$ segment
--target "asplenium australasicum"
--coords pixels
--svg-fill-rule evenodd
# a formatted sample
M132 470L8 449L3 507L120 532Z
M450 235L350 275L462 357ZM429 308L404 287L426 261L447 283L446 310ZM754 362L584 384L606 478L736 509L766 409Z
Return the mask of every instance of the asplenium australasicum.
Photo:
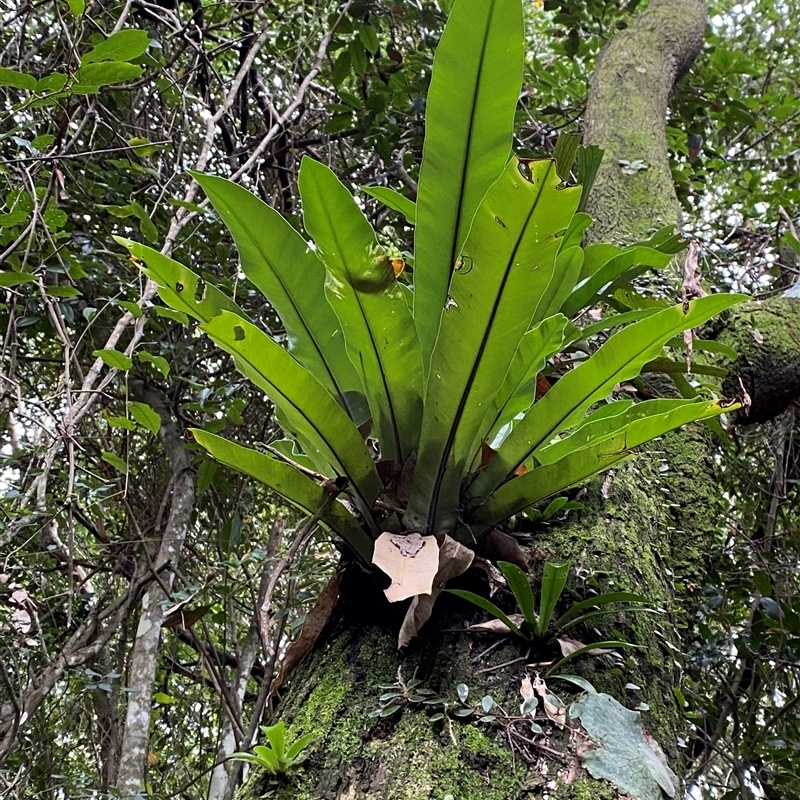
M355 198L328 167L305 156L298 177L306 239L275 211L241 186L216 176L194 174L235 240L243 270L280 317L286 330L285 347L260 328L228 297L181 264L141 244L120 239L158 287L162 301L198 320L201 329L234 359L237 368L269 397L292 444L263 453L199 429L193 435L217 460L257 478L295 506L318 517L366 563L376 562L393 577L390 600L413 596L411 636L427 617L439 584L468 567L473 554L465 547L512 515L621 461L637 446L685 423L719 415L726 404L704 398L606 402L616 385L637 376L644 365L660 356L668 341L743 299L740 295L715 294L680 305L633 310L580 330L569 320L647 269L664 267L681 246L671 229L661 230L648 241L625 248L580 244L591 219L579 209L585 186L564 184L574 159L521 161L511 154L513 124L522 76L524 22L520 0L457 0L437 50L427 104L425 142L416 204L386 188L372 193L414 221L414 267L399 275L398 260L383 249ZM616 330L593 354L565 372L535 401L537 378L553 356L588 334ZM589 182L593 154L587 150L579 156L580 177ZM376 458L361 432L367 419L381 454ZM323 483L333 477L345 485L342 497L334 499ZM411 571L396 562L414 557L416 566ZM313 470L298 468L300 458L313 465Z

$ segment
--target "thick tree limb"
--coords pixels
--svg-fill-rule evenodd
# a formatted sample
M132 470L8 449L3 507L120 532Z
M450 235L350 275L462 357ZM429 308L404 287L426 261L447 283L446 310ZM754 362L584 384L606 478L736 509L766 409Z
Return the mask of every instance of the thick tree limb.
M595 221L589 233L595 241L641 239L653 226L676 223L681 213L672 180L665 129L669 97L675 83L690 67L702 47L707 11L706 0L653 0L644 12L635 16L630 26L616 35L602 50L590 85L585 122L585 145L600 145L605 154L587 209Z

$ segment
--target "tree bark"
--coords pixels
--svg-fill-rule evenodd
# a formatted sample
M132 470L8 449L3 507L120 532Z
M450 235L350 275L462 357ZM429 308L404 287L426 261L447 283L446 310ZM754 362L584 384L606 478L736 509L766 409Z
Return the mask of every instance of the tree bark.
M116 785L122 797L134 797L143 792L150 736L151 710L159 644L169 593L184 541L190 525L195 495L195 475L191 465L191 457L184 446L179 425L173 418L163 397L155 391L131 381L131 387L141 400L148 403L159 414L162 423L159 435L170 460L172 481L172 495L169 514L152 568L153 583L143 593L139 622L128 664L127 707Z
M365 583L363 575L350 573L335 617L318 646L293 679L284 707L291 740L307 732L316 735L306 764L281 782L257 774L245 791L246 797L258 797L269 785L280 798L415 800L452 796L460 800L568 797L613 798L615 790L582 770L568 728L560 729L540 712L537 717L547 736L533 738L529 722L505 720L500 712L494 722L479 722L480 712L465 720L453 715L459 683L467 684L472 706L489 694L509 716L519 715L521 680L545 669L534 665L554 658L553 650L526 653L527 647L507 638L492 653L480 655L499 640L496 636L465 631L466 625L487 616L453 597L441 595L432 617L404 655L396 650L397 632L405 609L386 603L377 586ZM685 564L692 575L703 554L693 529L678 529L663 498L688 487L702 457L690 448L665 474L658 459L643 454L634 464L595 481L582 498L585 508L564 523L535 532L529 553L536 576L543 558L572 564L568 603L583 597L588 587L644 592L658 606L676 608L673 578L663 565ZM644 725L676 762L676 737L682 719L671 687L679 684L680 668L675 658L683 618L642 614L612 621L593 639L622 637L644 648L623 661L610 656L581 659L562 671L579 673L594 685L632 707L645 702ZM388 718L370 718L385 688L396 682L399 669L404 682L416 678L451 705L450 715L442 721L431 721L435 709L408 702ZM568 683L547 679L548 688L566 704L580 692ZM695 509L708 508L708 517L698 522L712 529L710 498L698 496ZM485 595L488 589L469 575L463 585ZM642 688L626 690L628 683Z
M635 17L630 27L616 35L601 51L590 86L585 119L585 144L601 146L604 156L587 208L594 221L589 234L594 241L622 240L629 242L643 239L654 228L676 223L680 217L680 207L673 187L665 128L670 94L676 81L687 72L702 47L707 11L706 0L653 0L645 11Z

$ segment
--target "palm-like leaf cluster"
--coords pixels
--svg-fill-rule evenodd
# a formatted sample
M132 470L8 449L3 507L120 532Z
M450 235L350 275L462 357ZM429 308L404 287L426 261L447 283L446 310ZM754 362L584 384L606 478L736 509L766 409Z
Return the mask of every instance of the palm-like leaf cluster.
M511 515L624 459L632 448L685 423L721 414L724 403L702 399L604 402L617 384L635 377L675 337L742 299L735 295L712 295L683 305L626 312L591 330L616 330L602 346L559 379L536 401L537 376L554 356L585 335L569 320L647 269L666 266L680 245L670 230L661 230L650 241L625 248L608 245L580 246L590 219L579 209L585 186L566 186L556 160L522 162L511 155L514 115L521 79L523 28L520 0L458 0L437 51L426 116L426 137L416 205L386 189L374 194L415 222L415 251L410 280L399 272L351 193L325 165L305 158L298 177L305 230L313 245L275 211L239 185L214 176L195 175L234 238L245 274L263 293L284 324L288 346L277 343L228 298L180 264L143 245L122 241L159 287L163 301L198 320L201 327L274 403L281 425L315 469L304 469L297 459L252 450L198 429L196 439L218 460L258 478L296 506L318 517L368 563L379 532L445 534L469 543ZM323 478L346 478L345 503L331 497ZM377 458L362 434L367 419L380 452Z

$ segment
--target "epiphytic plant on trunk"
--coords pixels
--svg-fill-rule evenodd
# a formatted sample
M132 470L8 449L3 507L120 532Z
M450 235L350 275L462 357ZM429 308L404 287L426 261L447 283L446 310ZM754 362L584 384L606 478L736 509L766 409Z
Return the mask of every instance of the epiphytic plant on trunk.
M415 252L405 273L399 255L383 248L355 198L327 166L305 157L298 176L305 230L313 245L280 215L242 187L217 176L195 175L235 240L244 273L265 296L286 327L284 344L255 325L231 299L182 265L143 245L121 239L169 305L199 320L201 329L233 357L237 368L268 395L289 438L266 452L247 448L203 430L194 430L196 440L221 462L261 480L290 503L316 517L366 563L378 563L394 580L386 595L393 600L414 596L400 639L405 644L427 618L442 585L472 563L471 544L512 515L621 461L637 446L683 424L721 414L727 404L706 398L608 402L614 388L660 357L667 342L741 300L741 296L720 293L676 305L625 311L581 330L572 320L649 268L665 267L681 244L671 230L658 231L649 241L625 248L607 245L580 246L590 219L580 209L596 153L578 153L580 186L566 185L576 152L564 146L556 159L521 161L510 152L522 71L523 21L520 0L457 0L436 55L427 106L425 142L416 204L386 188L371 192L415 224ZM553 379L537 400L537 376L576 341L601 334L607 339ZM362 435L369 419L371 442Z

